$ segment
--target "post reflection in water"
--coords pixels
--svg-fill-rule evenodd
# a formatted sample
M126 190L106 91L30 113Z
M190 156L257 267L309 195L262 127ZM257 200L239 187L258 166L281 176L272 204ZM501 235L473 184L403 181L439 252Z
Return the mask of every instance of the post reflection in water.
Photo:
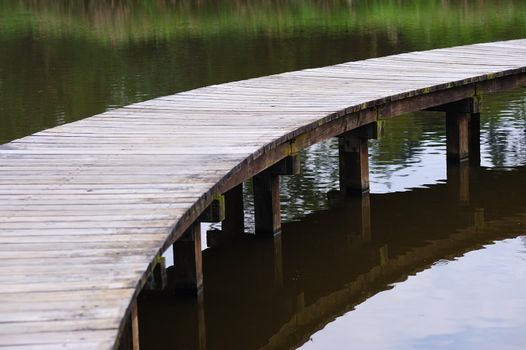
M187 349L193 348L228 349L296 348L306 343L313 334L379 292L393 288L393 284L430 267L436 262L457 257L497 240L516 237L521 231L526 213L526 188L522 185L526 172L526 167L517 167L513 172L471 166L449 167L447 182L405 192L369 195L333 201L330 209L317 211L298 221L283 223L282 234L274 240L261 240L247 234L234 236L203 252L204 272L204 293L198 301L168 297L145 296L140 300L141 322L141 345L147 349L163 347Z

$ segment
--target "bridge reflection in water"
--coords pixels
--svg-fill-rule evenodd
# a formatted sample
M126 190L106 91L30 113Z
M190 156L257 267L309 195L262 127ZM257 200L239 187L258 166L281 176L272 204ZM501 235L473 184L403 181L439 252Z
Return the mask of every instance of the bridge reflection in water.
M526 167L520 167L510 171L495 170L462 164L458 166L449 166L447 183L400 193L383 194L341 199L331 194L331 209L316 212L297 222L284 223L281 234L273 240L259 240L248 234L234 236L203 252L205 292L197 299L181 298L150 292L142 294L139 300L141 345L146 349L164 347L183 349L233 349L295 348L306 342L316 331L380 291L392 288L392 284L429 267L441 259L451 259L495 241L519 235L526 217L526 189L523 185Z

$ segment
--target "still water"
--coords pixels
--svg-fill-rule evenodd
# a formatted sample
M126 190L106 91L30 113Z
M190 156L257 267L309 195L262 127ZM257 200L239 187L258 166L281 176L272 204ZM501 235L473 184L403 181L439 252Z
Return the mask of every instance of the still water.
M223 242L214 231L206 237L209 248L204 250L204 296L199 301L145 294L140 301L142 348L273 349L521 349L526 347L525 327L526 236L526 91L522 89L485 97L482 110L481 166L446 167L444 117L439 113L416 113L386 121L386 136L370 144L371 196L360 199L328 200L328 191L338 188L337 147L331 139L302 152L302 176L283 179L282 194L283 234L273 242L254 240L251 235L240 235ZM4 0L0 2L0 143L131 103L207 85L311 67L315 67L409 51L526 37L526 2L519 0L367 0L200 1L140 0L128 1ZM247 232L251 231L250 183L245 185Z

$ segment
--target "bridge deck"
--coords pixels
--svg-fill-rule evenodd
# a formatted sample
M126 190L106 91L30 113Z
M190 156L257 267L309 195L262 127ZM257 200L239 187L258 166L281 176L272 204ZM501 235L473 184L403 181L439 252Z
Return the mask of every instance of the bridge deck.
M411 53L294 72L207 87L139 103L47 130L0 146L0 346L11 348L113 348L129 311L154 258L173 243L218 193L222 193L296 150L377 119L446 103L480 93L526 84L526 39Z

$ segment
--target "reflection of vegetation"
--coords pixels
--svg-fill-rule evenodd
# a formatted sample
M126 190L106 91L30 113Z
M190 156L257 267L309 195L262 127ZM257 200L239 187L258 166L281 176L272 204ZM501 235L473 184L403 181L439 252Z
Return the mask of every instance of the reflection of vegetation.
M8 0L0 4L0 20L4 30L11 31L29 30L55 36L73 36L77 38L90 38L102 42L113 43L148 40L163 40L177 37L223 35L227 33L250 35L287 36L299 31L309 30L314 33L325 32L364 31L379 30L388 33L390 40L398 40L399 34L407 35L407 39L439 46L448 45L452 42L467 42L487 40L505 36L513 36L514 27L524 27L526 23L526 4L520 0L499 1L495 0L444 1L440 0L413 0L397 1L389 0L357 1L331 0L325 1L313 0L203 1L138 0L132 1Z
M483 142L487 147L486 159L482 161L488 165L499 167L513 167L526 162L526 97L524 89L519 89L514 91L487 96L483 105L481 117L481 125Z
M286 177L282 177L281 195L282 203L282 209L285 220L296 219L306 214L325 207L327 200L326 195L327 191L338 188L338 158L337 143L335 139L316 144L301 153L301 165L302 173L300 176Z
M408 115L394 119L385 120L386 125L385 127L387 131L380 142L375 142L370 151L371 157L371 161L377 163L383 163L387 162L394 163L399 163L405 159L411 158L419 145L422 139L426 130L431 129L438 131L442 131L442 126L433 124L423 123L418 117L413 115Z

